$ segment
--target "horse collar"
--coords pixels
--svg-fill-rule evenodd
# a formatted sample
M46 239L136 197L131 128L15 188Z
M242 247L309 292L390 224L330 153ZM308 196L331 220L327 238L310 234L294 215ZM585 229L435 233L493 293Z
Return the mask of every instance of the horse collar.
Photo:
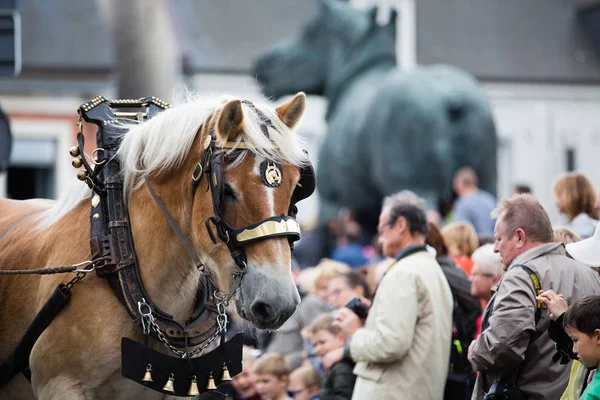
M149 98L125 104L115 104L103 98L98 98L81 106L78 110L81 118L87 122L96 124L99 128L97 136L98 159L94 160L95 168L85 165L85 182L96 192L93 197L90 216L91 225L90 246L93 260L103 260L96 265L97 275L106 279L115 294L125 306L132 318L140 320L138 304L143 301L150 307L160 334L153 330L152 335L159 340L160 335L174 347L183 348L202 344L217 331L218 310L216 304L220 301L215 295L219 289L210 278L201 279L193 318L188 321L185 326L174 320L172 316L162 310L152 302L143 285L141 279L131 231L128 209L123 199L123 181L120 164L116 156L121 140L126 132L123 128L113 124L119 114L113 111L113 107L134 107L147 108L146 119L151 117L164 109L167 105ZM78 153L83 154L84 136L82 130L78 134Z

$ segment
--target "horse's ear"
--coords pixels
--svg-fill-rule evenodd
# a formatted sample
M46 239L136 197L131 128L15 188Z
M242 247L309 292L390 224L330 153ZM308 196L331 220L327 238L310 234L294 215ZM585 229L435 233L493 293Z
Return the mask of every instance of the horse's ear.
M302 92L300 92L295 95L293 99L277 108L276 111L280 119L288 128L293 129L297 124L300 120L304 113L306 108L306 95Z
M222 137L231 140L235 140L237 136L243 131L243 114L242 105L240 100L232 100L225 105L221 111L218 118L217 127L218 131Z

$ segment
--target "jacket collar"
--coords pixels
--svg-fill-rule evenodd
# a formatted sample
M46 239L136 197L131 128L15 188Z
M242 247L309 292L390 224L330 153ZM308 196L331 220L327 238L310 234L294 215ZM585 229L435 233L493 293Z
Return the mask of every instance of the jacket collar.
M551 252L556 252L559 254L566 254L566 252L563 244L559 242L553 242L549 243L546 243L528 250L515 258L507 270L507 271L514 267L518 264L525 264L536 258L542 256ZM503 279L502 277L491 289L493 295L498 289Z
M514 259L508 269L509 271L515 264L526 264L534 259L552 252L556 252L559 254L565 254L565 250L563 244L559 242L551 242L533 248L526 251Z

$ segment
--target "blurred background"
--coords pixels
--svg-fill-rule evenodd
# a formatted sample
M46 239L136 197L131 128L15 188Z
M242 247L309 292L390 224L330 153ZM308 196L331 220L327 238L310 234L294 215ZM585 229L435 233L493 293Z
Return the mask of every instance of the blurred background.
M76 178L67 151L76 138L76 107L99 94L107 98L135 98L154 95L175 104L185 98L186 89L197 94L228 92L254 101L263 97L254 69L257 58L283 40L298 37L309 20L318 13L319 3L313 0L255 0L251 1L215 0L0 0L0 60L1 64L0 95L0 196L21 199L34 197L57 198ZM600 1L566 0L451 0L355 0L350 2L355 8L377 7L377 21L384 26L395 9L397 69L409 71L415 67L441 63L458 67L476 78L490 103L497 136L497 178L494 188L498 199L509 195L516 183L528 184L557 224L562 218L554 204L553 181L566 171L582 171L598 189L600 183ZM310 94L307 112L298 130L307 140L313 163L319 164L319 148L327 131L327 98ZM316 195L300 204L299 220L306 226L316 223L320 198Z

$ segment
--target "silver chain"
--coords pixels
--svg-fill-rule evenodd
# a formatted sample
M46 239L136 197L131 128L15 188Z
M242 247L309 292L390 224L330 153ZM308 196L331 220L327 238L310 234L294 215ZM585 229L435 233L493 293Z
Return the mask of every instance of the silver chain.
M179 350L173 346L165 336L156 323L150 307L143 297L138 303L138 309L142 318L143 335L149 335L152 331L156 332L159 340L170 350L182 358L190 358L202 352L218 338L220 337L221 333L225 332L228 320L225 311L225 303L222 301L216 304L218 313L217 318L217 331L204 342L200 346L189 352Z

